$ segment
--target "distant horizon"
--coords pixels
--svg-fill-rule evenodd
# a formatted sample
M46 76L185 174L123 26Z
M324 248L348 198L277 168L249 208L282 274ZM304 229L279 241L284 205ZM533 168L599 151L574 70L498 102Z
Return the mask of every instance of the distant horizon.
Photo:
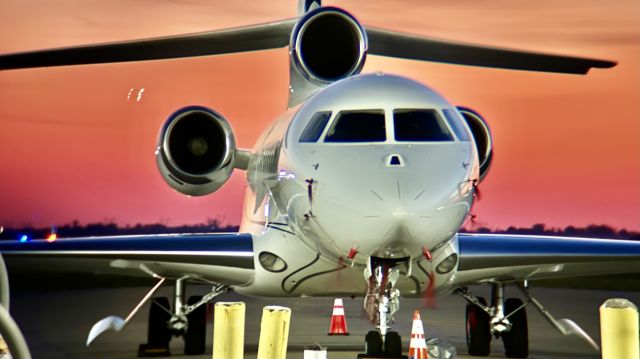
M136 231L136 233L147 233L152 230L156 233L162 233L163 229L170 233L174 232L178 229L189 230L200 230L204 228L208 228L215 232L221 229L237 231L239 227L239 224L227 223L222 222L217 219L210 218L205 222L176 225L169 225L157 222L153 223L139 223L126 225L122 226L113 222L98 222L82 224L78 221L74 221L65 224L53 226L11 226L7 227L3 226L0 232L0 238L8 239L7 233L20 233L24 232L45 233L58 232L62 230L77 229L85 231L97 230L107 228L116 231ZM640 239L640 231L631 230L624 228L618 228L605 224L592 224L585 226L574 226L570 225L562 227L552 227L542 223L537 223L527 227L517 226L510 226L503 228L495 228L473 225L475 226L464 226L460 228L460 232L493 233L571 233L575 232L586 233L596 233L609 232L614 236L624 236L626 235Z

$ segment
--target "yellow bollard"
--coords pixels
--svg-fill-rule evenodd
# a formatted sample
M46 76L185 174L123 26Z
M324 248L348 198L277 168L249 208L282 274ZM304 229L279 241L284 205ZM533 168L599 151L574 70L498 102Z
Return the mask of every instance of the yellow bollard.
M245 303L241 302L218 302L215 306L214 316L213 349L213 359L244 359L244 337L245 315Z
M257 359L286 359L287 346L291 313L290 308L275 306L268 306L263 309Z
M639 343L639 338L638 309L633 303L626 299L618 298L613 298L604 302L600 308L601 345L602 359L636 359L640 358Z

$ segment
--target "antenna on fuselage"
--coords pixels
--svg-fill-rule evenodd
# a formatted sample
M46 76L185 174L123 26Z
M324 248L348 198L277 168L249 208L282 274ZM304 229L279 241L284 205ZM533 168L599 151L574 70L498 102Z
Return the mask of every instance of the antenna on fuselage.
M298 7L297 16L301 16L305 14L310 11L322 6L321 1L322 0L299 0L298 3Z

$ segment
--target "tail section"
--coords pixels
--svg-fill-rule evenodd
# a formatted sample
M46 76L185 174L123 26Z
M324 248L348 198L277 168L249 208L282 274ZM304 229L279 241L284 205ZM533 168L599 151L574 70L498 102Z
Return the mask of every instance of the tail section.
M272 49L290 46L292 66L290 84L294 93L290 99L290 105L297 104L328 83L356 74L362 69L367 51L371 54L424 61L507 69L577 74L585 74L592 68L609 68L615 66L615 62L482 46L429 38L370 27L364 27L351 15L340 9L321 6L321 0L298 0L298 17L269 23L198 33L159 38L102 44L97 44L10 54L0 55L0 70L6 70L41 67L153 60L203 56Z
M298 9L297 13L300 18L302 16L306 13L322 6L321 4L321 0L299 0L298 3Z

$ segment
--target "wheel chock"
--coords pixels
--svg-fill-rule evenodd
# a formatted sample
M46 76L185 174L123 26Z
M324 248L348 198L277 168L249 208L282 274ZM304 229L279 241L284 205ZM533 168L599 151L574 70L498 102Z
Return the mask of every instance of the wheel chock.
M151 346L147 344L140 344L138 350L138 357L161 357L172 356L170 351L169 346Z

